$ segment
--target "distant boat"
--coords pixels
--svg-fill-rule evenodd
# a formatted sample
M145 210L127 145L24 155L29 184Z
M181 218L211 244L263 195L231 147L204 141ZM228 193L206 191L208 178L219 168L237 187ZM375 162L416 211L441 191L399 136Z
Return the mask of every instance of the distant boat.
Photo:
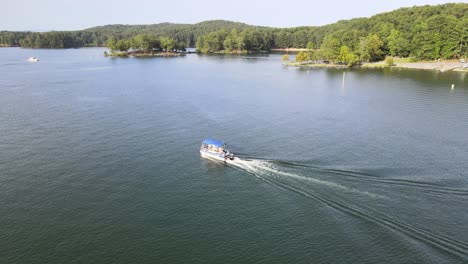
M27 60L30 62L37 62L40 60L36 57L31 57Z
M200 149L200 153L202 157L216 160L220 161L224 161L233 160L235 156L226 149L226 145L224 142L212 139L206 139L202 141L202 144Z

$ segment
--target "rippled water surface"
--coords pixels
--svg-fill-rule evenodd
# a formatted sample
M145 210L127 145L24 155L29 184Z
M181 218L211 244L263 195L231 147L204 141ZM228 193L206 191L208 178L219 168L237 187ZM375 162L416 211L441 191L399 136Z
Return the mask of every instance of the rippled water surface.
M282 67L279 55L227 57L190 55L179 58L104 58L102 49L48 50L1 48L0 57L0 260L5 263L468 263L468 76L464 73L389 69L367 70L302 69ZM225 140L239 157L235 162L225 165L200 158L198 151L201 140L207 137ZM39 63L27 63L29 56L40 57Z

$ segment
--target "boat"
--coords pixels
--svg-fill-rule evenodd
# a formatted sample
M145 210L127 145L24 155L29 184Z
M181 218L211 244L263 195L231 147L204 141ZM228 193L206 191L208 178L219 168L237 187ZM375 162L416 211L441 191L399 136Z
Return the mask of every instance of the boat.
M225 162L234 159L234 155L227 150L226 145L224 142L218 140L212 139L205 139L204 141L203 139L200 149L200 153L202 157L219 161L221 161Z
M37 62L40 60L36 57L30 57L28 60L28 61L33 62Z

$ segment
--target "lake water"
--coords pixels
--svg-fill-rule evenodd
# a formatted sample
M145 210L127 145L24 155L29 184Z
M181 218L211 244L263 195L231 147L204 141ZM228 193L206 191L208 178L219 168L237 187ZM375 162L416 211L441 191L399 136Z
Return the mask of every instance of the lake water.
M2 263L468 263L468 73L410 70L353 70L288 68L281 65L280 55L250 56L199 56L194 54L178 58L105 58L101 49L42 50L1 48L0 55L0 258ZM199 147L202 140L208 137L224 140L241 159L236 165L226 165L200 158ZM26 62L29 56L40 57L39 63Z

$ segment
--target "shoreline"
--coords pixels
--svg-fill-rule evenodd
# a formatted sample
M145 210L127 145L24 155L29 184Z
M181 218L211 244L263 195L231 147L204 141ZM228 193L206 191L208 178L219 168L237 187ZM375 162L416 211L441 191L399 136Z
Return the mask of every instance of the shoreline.
M369 62L353 66L350 68L397 68L406 69L427 70L431 70L441 72L451 71L456 72L468 72L468 63L463 63L456 60L451 60L436 62L430 61L408 62L407 58L402 58L399 63L398 61L391 66L388 66L385 61L373 62ZM186 56L187 52L182 53L170 52L141 53L131 52L105 52L104 56L109 57L173 57ZM348 66L342 64L324 63L318 63L286 61L282 63L283 66L294 67L323 68L335 68L339 69L348 68ZM260 53L271 53L264 51L257 52L243 51L232 51L228 52L224 51L219 51L210 54L229 55L242 55ZM270 52L287 51L295 52L300 51L307 51L307 49L295 48L289 48L287 49L271 49ZM10 46L0 45L0 48L7 48L38 49L47 49L45 48L25 48L18 46ZM86 46L88 47L79 47L82 48L105 48L103 47ZM200 55L204 53L196 53Z
M286 49L282 48L274 48L269 50L272 50L270 51L279 52L293 52L308 51L308 49L306 48L284 48Z
M401 68L412 69L429 70L433 70L441 72L452 71L464 72L468 71L468 68L463 68L465 64L464 63L449 61L444 62L408 62L396 63L390 68ZM379 62L375 63L366 63L361 66L362 67L376 68L381 67L389 67L383 62Z
M165 52L144 53L121 52L108 52L110 53L105 52L104 55L106 57L174 57L183 56L187 55L185 53Z
M432 70L442 72L450 71L461 72L468 72L468 68L462 68L467 64L456 62L423 62L401 63L396 63L391 66L386 65L383 61L382 62L370 63L366 63L359 65L353 66L356 68L398 68L409 69L428 70ZM322 68L348 68L344 65L332 64L308 64L293 62L282 63L284 66L297 67L308 67L315 68L313 67Z

